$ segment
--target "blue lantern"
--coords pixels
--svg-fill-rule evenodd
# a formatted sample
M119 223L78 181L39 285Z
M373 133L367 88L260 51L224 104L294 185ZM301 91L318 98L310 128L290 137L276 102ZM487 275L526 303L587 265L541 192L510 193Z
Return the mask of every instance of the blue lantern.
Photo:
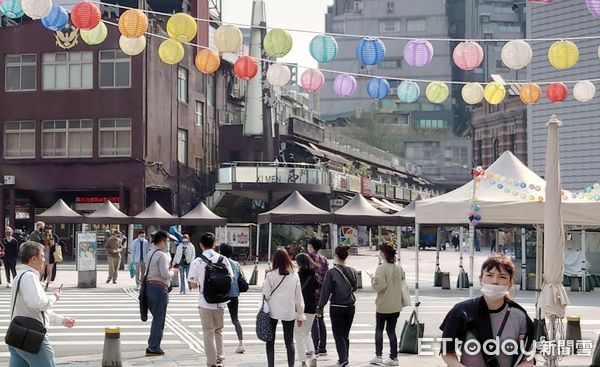
M381 99L385 98L388 94L389 90L389 84L387 80L382 78L371 78L367 85L367 89L368 95L372 98L377 99Z
M47 29L54 32L59 31L66 28L69 20L69 16L65 8L59 5L54 4L49 14L41 20L43 26Z
M360 40L357 45L356 50L356 56L359 61L364 65L375 65L380 63L384 59L385 53L385 45L380 39L376 38L367 37Z
M4 0L0 5L0 12L7 17L12 19L16 19L20 18L24 16L24 12L21 5L21 0Z
M420 89L417 83L408 81L404 81L397 87L397 95L401 102L408 103L412 103L416 102L420 95Z
M330 62L335 59L338 53L338 45L336 40L332 36L328 35L316 35L311 41L309 46L309 50L311 55L314 59L320 63L326 63Z

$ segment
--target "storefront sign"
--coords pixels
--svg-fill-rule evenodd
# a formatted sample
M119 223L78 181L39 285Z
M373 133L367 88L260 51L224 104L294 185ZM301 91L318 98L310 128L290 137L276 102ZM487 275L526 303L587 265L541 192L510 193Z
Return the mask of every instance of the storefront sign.
M108 201L112 202L113 203L119 203L120 201L120 197L118 196L97 196L83 197L77 196L76 199L76 203L98 203L102 204Z
M346 178L348 183L348 190L355 193L360 193L361 191L361 180L359 176L347 175L346 174Z
M369 177L363 176L361 180L361 193L366 196L373 196L375 193L375 186L373 182Z
M316 142L324 142L324 129L319 126L305 122L296 118L289 118L290 126L290 131L295 135L302 137L307 138Z
M395 187L392 185L386 184L385 187L385 196L388 198L395 198Z
M383 197L384 195L385 197L385 185L381 183L375 182L374 181L375 189L375 195Z
M250 227L237 227L229 226L227 227L218 227L216 230L217 243L226 243L234 247L250 247Z
M77 271L96 271L97 240L96 233L94 232L76 232L77 244L77 250L76 261Z

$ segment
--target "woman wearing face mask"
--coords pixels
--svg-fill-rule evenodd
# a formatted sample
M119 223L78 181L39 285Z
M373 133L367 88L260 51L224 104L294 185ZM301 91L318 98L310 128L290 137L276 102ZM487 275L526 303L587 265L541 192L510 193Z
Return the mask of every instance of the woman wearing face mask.
M189 269L189 265L195 258L195 249L191 242L188 234L184 234L182 237L182 242L176 249L173 262L174 267L178 269L179 277L180 294L186 294L186 280L188 275Z
M459 367L463 366L476 367L524 367L533 365L530 351L533 341L533 324L526 311L518 304L510 299L509 292L510 287L514 285L515 268L511 260L503 254L496 254L487 258L482 265L480 278L482 297L461 302L454 306L446 316L440 328L443 332L442 337L448 339L442 343L442 358L448 367ZM479 351L470 347L480 346Z

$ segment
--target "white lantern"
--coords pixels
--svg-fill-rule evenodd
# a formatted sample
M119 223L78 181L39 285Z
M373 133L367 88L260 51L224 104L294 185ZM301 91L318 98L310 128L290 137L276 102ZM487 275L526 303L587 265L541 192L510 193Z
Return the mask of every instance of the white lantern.
M22 0L21 4L23 11L26 15L32 19L40 19L45 17L50 14L53 5L52 0Z
M146 39L144 35L140 37L136 38L128 38L120 35L119 44L122 51L126 54L130 56L135 56L143 52L146 46Z
M581 81L576 83L573 89L573 95L575 99L581 102L587 102L593 99L595 95L596 91L596 87L592 82L588 81Z
M215 32L214 37L214 41L216 46L220 52L233 52L233 53L237 52L241 49L243 41L243 36L240 30L237 26L224 24L219 27Z
M508 68L516 70L521 69L525 67L531 62L533 54L530 45L526 42L522 40L513 40L506 43L503 47L501 53L501 58L503 62Z
M274 86L285 86L289 81L291 77L291 73L289 68L285 65L280 63L276 63L271 65L268 69L267 74L267 79L270 84Z
M462 87L461 94L463 99L465 103L473 105L479 103L483 100L484 94L484 89L480 83L468 83Z

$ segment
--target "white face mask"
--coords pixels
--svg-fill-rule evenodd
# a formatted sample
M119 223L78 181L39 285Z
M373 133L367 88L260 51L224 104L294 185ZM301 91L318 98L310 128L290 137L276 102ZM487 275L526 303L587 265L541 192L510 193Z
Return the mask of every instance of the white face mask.
M486 297L492 300L497 300L501 299L506 296L509 292L509 286L488 284L483 283L481 289L481 293Z

